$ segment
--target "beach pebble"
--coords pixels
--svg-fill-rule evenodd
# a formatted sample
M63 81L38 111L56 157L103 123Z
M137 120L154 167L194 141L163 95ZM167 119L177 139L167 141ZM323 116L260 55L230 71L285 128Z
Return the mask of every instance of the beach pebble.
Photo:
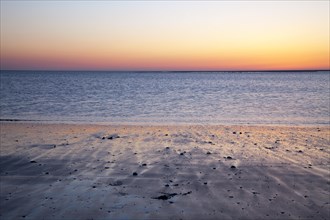
M165 200L167 200L174 196L179 195L176 193L172 193L170 194L166 194L156 197L152 198L154 199Z
M138 175L137 172L132 172L134 173L131 175L136 176Z
M206 154L209 155L212 153L208 151Z
M192 193L192 191L189 191L185 193L182 193L183 196L187 195Z
M166 200L170 198L166 195L160 195L162 196L155 197L155 199L164 200Z
M109 136L106 138L111 140L116 138L120 138L120 136L116 134L114 134Z
M233 169L236 169L236 166L233 165L229 168Z

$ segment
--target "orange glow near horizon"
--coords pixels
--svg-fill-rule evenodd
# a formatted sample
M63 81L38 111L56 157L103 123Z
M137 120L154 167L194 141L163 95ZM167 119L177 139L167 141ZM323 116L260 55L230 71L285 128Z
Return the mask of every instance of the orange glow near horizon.
M1 2L1 69L86 70L265 70L330 69L329 28L329 1L316 2L193 2L56 2L21 2Z

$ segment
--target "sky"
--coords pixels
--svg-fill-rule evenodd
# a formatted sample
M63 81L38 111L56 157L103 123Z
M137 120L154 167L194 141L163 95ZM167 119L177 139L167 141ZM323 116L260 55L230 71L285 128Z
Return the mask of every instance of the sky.
M329 16L330 0L316 1L170 1L33 1L1 0L1 69L30 70L118 70L128 71L159 70L167 71L178 70L280 70L330 69L330 31Z

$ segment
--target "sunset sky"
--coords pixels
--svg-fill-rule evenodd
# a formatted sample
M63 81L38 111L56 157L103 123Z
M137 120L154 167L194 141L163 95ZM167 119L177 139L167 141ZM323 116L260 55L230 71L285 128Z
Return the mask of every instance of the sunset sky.
M9 1L1 1L1 69L54 70L255 70L298 69L329 69L330 47L329 1L172 1Z

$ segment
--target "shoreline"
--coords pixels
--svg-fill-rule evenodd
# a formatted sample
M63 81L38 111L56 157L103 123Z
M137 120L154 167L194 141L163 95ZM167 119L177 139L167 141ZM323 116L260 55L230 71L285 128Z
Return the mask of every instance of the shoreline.
M29 123L33 124L62 125L70 125L93 126L214 126L235 126L258 127L315 127L330 127L330 123L313 124L291 123L244 123L222 123L194 122L190 123L182 122L145 122L141 121L135 122L129 122L121 121L114 122L109 121L109 122L82 121L53 120L39 120L17 119L0 119L0 124L5 123L29 124Z
M58 124L0 121L0 138L1 144L0 159L0 219L7 219L197 219L328 219L330 207L330 160L330 127L232 125L103 125L81 124Z

